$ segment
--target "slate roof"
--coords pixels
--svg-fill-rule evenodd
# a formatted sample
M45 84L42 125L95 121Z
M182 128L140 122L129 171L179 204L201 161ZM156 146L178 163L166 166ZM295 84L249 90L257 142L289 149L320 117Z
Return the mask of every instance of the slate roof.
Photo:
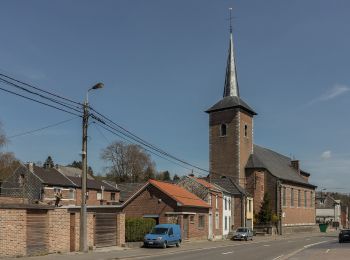
M33 168L34 174L45 184L55 186L55 185L65 187L76 187L75 183L74 183L62 174L55 169L53 168L45 168L39 167L34 165Z
M198 197L194 194L181 187L174 184L159 181L153 180L149 180L149 183L157 188L183 206L188 207L200 207L209 208L209 205L204 201Z
M207 188L211 190L220 191L222 190L220 188L222 187L218 187L213 183L211 183L202 178L194 178L195 180Z
M82 171L81 169L73 167L67 166L65 166L57 165L57 169L58 171L66 176L71 177L81 177ZM95 179L89 174L87 174L87 178L90 179Z
M120 201L123 202L127 200L143 187L146 184L144 183L118 183L117 186L120 191Z
M334 198L327 194L323 194L321 197L320 194L317 194L316 197L316 208L319 209L334 209L334 208L336 204L340 204L340 202L339 200L335 200ZM323 200L323 203L319 202L322 200Z
M257 115L257 113L245 102L239 97L237 96L229 96L225 97L219 101L205 112L210 113L212 113L211 112L223 110L231 108L241 108L246 111L253 115Z
M274 176L280 179L293 182L298 183L309 186L316 187L300 176L296 169L291 166L291 161L289 157L283 155L269 149L256 145L254 145L254 153L250 157L246 165L246 168L262 168L267 170Z
M118 191L118 189L116 187L109 184L108 183L97 180L91 179L87 179L87 189L100 190L101 190L101 186L103 186L105 191ZM76 184L77 187L81 187L81 178L79 177L73 177L67 176L72 182Z
M218 186L222 188L226 191L232 195L248 195L246 191L240 186L236 183L234 182L232 178L225 176L221 176L223 177L211 177L211 182L215 183Z

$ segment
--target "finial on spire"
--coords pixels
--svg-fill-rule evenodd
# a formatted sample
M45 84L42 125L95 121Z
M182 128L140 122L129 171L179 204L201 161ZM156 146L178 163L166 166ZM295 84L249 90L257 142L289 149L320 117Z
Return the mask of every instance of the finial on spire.
M226 71L225 81L224 92L223 97L231 96L235 96L239 97L239 91L237 77L235 61L234 50L233 38L232 27L232 8L229 8L229 16L230 32L230 36L229 47L227 64Z

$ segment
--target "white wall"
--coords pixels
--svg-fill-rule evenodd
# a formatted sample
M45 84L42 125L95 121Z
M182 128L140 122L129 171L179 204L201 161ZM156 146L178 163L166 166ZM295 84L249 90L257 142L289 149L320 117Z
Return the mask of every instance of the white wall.
M223 221L223 226L222 224L223 232L223 236L228 235L228 234L230 231L231 226L233 222L233 219L231 219L232 213L231 215L232 206L232 202L233 198L231 198L231 196L227 194L223 194L223 215L222 213ZM226 204L225 202L226 200Z

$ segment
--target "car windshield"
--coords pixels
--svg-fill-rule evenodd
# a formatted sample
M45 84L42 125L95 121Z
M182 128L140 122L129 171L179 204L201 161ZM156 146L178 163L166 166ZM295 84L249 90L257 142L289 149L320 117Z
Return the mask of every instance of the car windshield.
M350 234L350 230L342 230L341 233L344 234Z
M238 227L237 232L247 232L247 229L243 228L239 228Z
M168 230L168 228L154 228L151 230L151 234L155 234L159 235L166 234Z

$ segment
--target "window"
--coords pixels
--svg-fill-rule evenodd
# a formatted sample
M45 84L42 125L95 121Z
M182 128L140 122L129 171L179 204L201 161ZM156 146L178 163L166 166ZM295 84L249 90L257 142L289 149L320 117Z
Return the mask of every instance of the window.
M227 198L224 198L225 210L227 210Z
M169 235L173 235L173 228L170 228L168 234Z
M282 205L285 206L286 206L286 189L287 188L283 187L282 194Z
M227 220L227 216L225 216L225 230L227 230L227 223L228 225Z
M252 200L249 199L248 202L248 208L249 212L252 212Z
M228 199L228 207L230 211L231 209L231 199Z
M215 216L215 228L218 229L219 229L219 213L216 213Z
M311 190L310 194L310 198L311 204L310 202L310 207L313 207L314 206L314 202L313 193Z
M220 131L220 136L226 136L227 134L227 125L225 124L221 124Z
M215 201L216 209L218 209L218 196L216 195Z
M291 207L294 207L294 190L295 189L291 188Z
M194 216L192 214L190 217L190 223L194 223Z
M247 137L248 126L245 124L244 127L244 136Z
M298 207L301 207L301 192L302 191L298 190Z
M304 206L306 209L307 205L307 191L304 191Z
M115 193L111 193L111 201L115 201Z
M102 200L102 193L101 192L97 192L97 200Z
M208 194L208 203L211 207L212 205L211 194Z
M198 227L200 228L204 228L205 224L205 216L203 215L199 215L198 220Z
M73 199L75 198L75 194L74 189L69 189L69 195L68 199L74 200Z

